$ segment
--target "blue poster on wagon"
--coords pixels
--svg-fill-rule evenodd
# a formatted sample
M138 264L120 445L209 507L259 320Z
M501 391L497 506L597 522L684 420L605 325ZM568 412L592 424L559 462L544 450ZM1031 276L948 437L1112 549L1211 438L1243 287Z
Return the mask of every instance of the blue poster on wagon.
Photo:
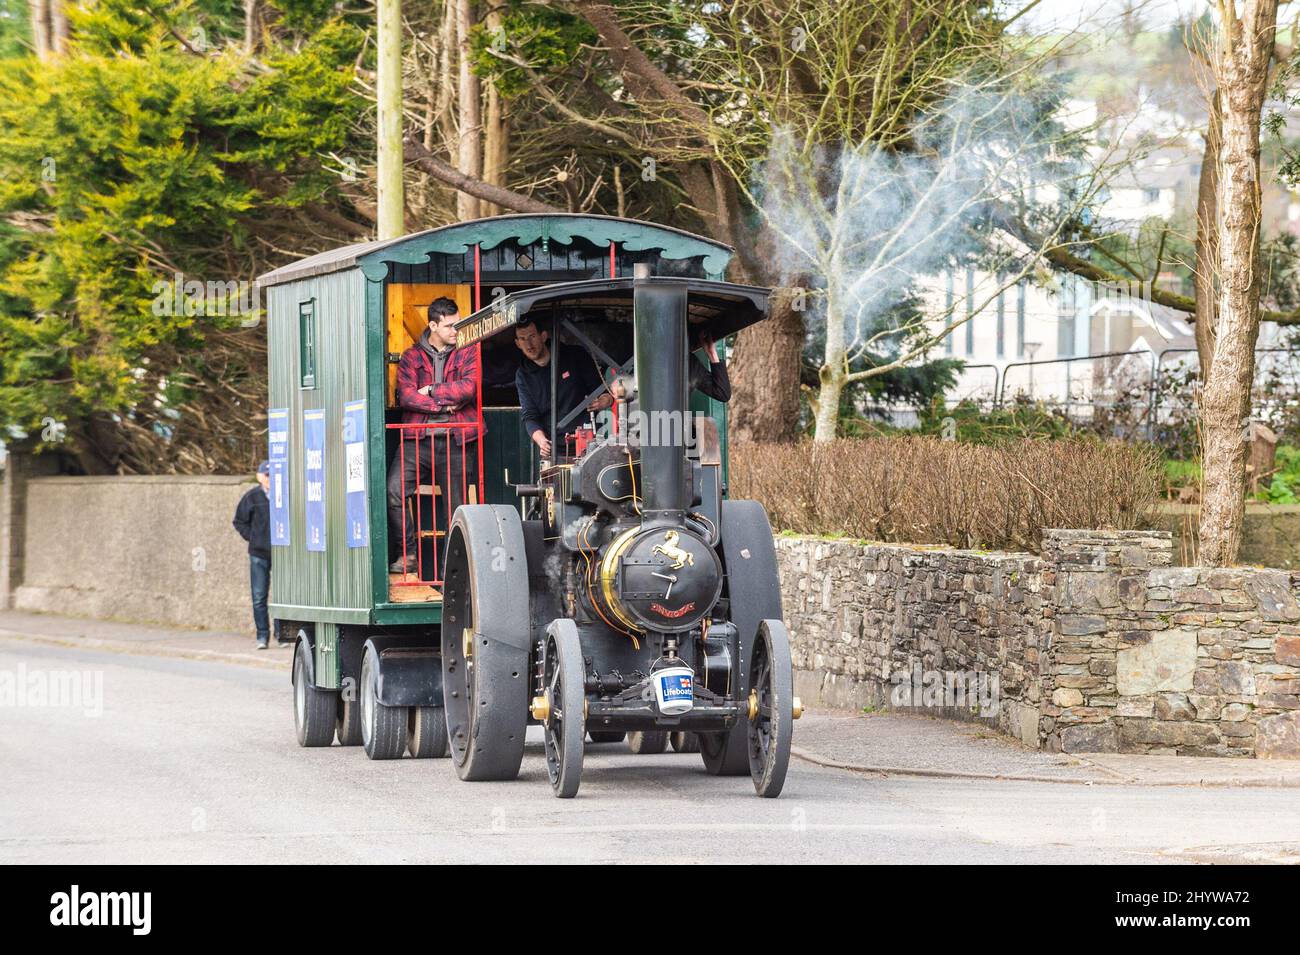
M326 548L325 463L325 411L321 409L307 409L303 413L306 551L324 552Z
M366 498L366 462L365 447L366 425L366 401L359 400L345 403L343 422L343 441L345 464L347 543L348 548L366 547L369 543Z
M289 408L284 408L268 409L268 459L272 461L288 461L289 432Z
M270 541L272 546L290 546L290 523L288 473L289 422L289 408L268 410L268 458L270 462L270 485L268 491L270 510Z

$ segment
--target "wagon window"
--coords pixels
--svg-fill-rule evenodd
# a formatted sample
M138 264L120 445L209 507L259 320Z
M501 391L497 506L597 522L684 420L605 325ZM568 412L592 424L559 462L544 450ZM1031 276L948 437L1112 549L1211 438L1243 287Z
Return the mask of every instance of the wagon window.
M316 385L316 329L314 299L299 304L300 385L304 389L314 389Z

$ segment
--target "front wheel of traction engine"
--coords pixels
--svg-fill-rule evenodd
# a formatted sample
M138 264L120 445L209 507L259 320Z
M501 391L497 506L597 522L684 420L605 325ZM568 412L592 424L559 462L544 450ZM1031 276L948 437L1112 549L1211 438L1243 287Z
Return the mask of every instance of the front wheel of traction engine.
M578 792L582 770L586 730L585 719L584 664L580 639L575 623L570 619L557 619L548 625L543 666L543 685L545 689L542 717L548 774L556 797L571 798Z
M764 620L760 626L750 668L750 692L746 730L750 772L758 795L769 798L778 797L783 787L789 762L794 714L793 678L788 633L780 620Z
M758 502L747 500L723 501L721 516L722 550L727 575L724 594L729 600L731 620L740 631L740 659L734 663L739 669L735 691L742 701L749 696L752 655L762 638L759 629L763 620L781 620L780 581L772 532L765 510ZM698 734L701 757L707 772L719 776L743 776L750 772L746 721L743 717L728 731Z
M499 505L468 505L457 508L449 533L445 574L442 649L444 704L452 758L458 777L467 781L510 780L517 777L522 760L528 715L530 638L529 586L522 524L517 510Z

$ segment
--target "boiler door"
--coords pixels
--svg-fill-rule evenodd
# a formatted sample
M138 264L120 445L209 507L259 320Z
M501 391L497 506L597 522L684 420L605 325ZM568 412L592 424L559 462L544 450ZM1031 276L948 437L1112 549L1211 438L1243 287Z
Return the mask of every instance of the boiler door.
M715 551L690 529L657 527L638 531L626 543L615 541L617 568L613 581L613 597L621 615L639 629L673 633L690 631L711 611L720 595L722 586L722 568Z

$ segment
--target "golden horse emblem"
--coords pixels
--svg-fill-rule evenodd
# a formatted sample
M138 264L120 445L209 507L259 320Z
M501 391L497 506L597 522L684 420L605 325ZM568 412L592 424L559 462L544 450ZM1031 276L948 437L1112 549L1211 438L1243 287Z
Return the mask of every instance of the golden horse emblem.
M654 547L651 553L660 554L671 562L671 569L677 570L686 565L693 566L694 562L692 553L678 546L679 532L675 530L670 530L665 533L665 543Z

